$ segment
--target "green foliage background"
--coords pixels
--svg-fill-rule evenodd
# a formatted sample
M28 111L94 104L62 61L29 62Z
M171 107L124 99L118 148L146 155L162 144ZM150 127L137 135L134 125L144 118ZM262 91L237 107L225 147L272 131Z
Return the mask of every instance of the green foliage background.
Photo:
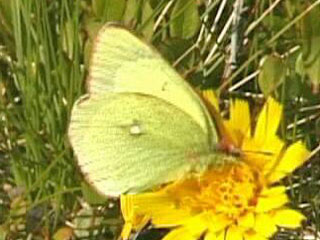
M152 43L175 68L198 89L215 88L222 99L230 97L240 97L248 99L256 111L268 95L274 96L285 105L286 111L280 134L289 141L304 139L310 149L315 150L310 162L286 180L294 208L300 208L309 218L302 230L294 232L283 231L274 238L281 239L301 239L307 235L318 236L320 227L319 206L319 155L316 148L320 138L320 104L319 91L320 69L320 1L276 1L162 0L0 0L0 221L0 239L117 239L122 222L117 201L99 198L83 181L76 167L66 133L71 109L74 101L85 92L84 80L87 72L92 43L99 28L109 21L117 22L133 30L148 42ZM153 232L139 239L157 239L159 233ZM223 106L227 105L228 101L223 101Z

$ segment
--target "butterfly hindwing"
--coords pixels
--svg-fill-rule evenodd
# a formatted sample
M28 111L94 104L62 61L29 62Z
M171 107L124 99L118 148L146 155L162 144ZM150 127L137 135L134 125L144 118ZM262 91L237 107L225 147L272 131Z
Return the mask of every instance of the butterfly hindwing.
M206 156L210 153L211 149L207 136L199 125L192 117L175 106L159 98L141 94L129 93L108 93L108 94L93 96L85 100L81 100L74 106L69 131L70 140L77 157L80 168L88 180L101 193L111 196L118 196L119 194L140 192L156 186L182 177L192 171L198 171L200 167L205 167L211 163L207 160L203 161L202 156Z

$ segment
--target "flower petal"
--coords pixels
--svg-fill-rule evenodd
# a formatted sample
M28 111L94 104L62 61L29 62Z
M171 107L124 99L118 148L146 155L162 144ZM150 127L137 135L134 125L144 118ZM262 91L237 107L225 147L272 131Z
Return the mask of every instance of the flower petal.
M189 220L184 223L184 227L188 229L194 235L200 235L205 231L208 229L207 219L206 215L207 215L206 213L202 213L202 214L197 215L189 219Z
M234 100L236 101L231 101L230 108L230 116L229 120L225 121L227 128L231 130L231 133L235 146L240 147L245 136L251 136L251 126L250 115L249 106L247 102L240 100Z
M135 211L139 213L146 213L156 211L160 208L165 208L170 209L174 208L174 204L175 205L173 201L165 192L161 191L157 191L157 192L146 193L131 195L126 195L126 196L131 198L132 203L135 207Z
M129 239L132 230L137 230L141 229L147 224L150 219L147 215L140 215L135 213L134 205L133 201L134 195L121 195L120 199L121 205L121 209L123 217L125 221L125 224L122 231L121 236L123 240Z
M121 208L124 219L127 222L131 222L133 226L133 229L140 229L142 225L147 223L149 219L154 225L158 227L169 227L181 225L184 222L189 218L193 216L189 212L183 209L177 209L175 204L173 200L163 191L159 191L152 193L147 193L131 195L125 195L121 196Z
M298 167L302 165L307 159L309 152L301 141L299 141L295 143L289 146L289 147L285 152L282 158L274 169L274 171L269 175L268 179L270 183L273 183L278 181L293 171Z
M157 203L156 200L157 200L161 201L161 197L160 199L155 199L154 205L150 204L152 202L149 202L150 205L146 204L144 210L143 207L145 205L140 205L136 204L137 208L137 213L141 212L146 215L150 216L152 223L157 227L168 227L177 226L182 224L190 218L193 216L187 211L183 209L177 208L173 205L169 204L166 204L165 201L161 207L160 203L162 202Z
M286 192L286 188L287 187L279 185L281 186L278 186L265 188L261 191L260 195L264 196L265 197L273 196L275 195L284 194Z
M189 230L183 227L179 227L169 232L162 240L196 240L201 236L195 236L188 231Z
M254 214L251 212L248 213L244 215L245 216L240 217L239 222L239 226L240 226L246 229L249 229L254 227L255 221Z
M216 233L214 233L210 231L207 233L206 234L204 238L204 240L217 240L217 236Z
M126 240L128 240L133 229L132 223L130 222L125 222L125 223L122 229L121 235L121 239Z
M203 217L207 223L208 228L209 226L209 231L214 232L216 232L215 233L225 229L231 222L224 214L219 214L215 215L211 214L205 214L207 215L203 215Z
M207 225L203 218L201 214L189 219L183 225L183 226L173 230L168 234L167 234L163 240L175 240L179 239L188 240L193 240L193 239L197 240L207 229Z
M240 228L234 225L232 225L227 231L226 236L226 240L243 240L243 234Z
M217 235L217 240L226 240L226 231L223 231L221 232Z
M281 192L279 191L283 189L281 188L275 187L275 190L271 190L268 192L266 191L264 192L268 194L264 194L262 193L258 200L256 207L256 212L267 212L277 208L281 207L286 204L289 200L287 196L284 192ZM275 194L270 194L273 193Z
M152 219L152 223L157 227L169 227L181 225L185 223L187 221L192 217L189 213L183 210L179 209L171 209L161 208L157 210L156 210L151 213Z
M244 138L243 144L241 148L244 153L245 161L252 165L257 167L265 172L269 172L271 167L273 166L275 161L277 160L280 153L283 148L284 143L278 136L274 135L275 136L270 136L262 141L260 139L252 138Z
M276 211L273 217L273 221L274 221L276 225L283 227L290 228L297 228L301 226L301 223L304 219L305 221L305 216L299 212L291 209L284 209Z
M219 108L219 102L217 97L215 93L213 92L215 91L209 90L205 90L201 92L203 93L202 94L205 99L219 112L220 111Z
M277 230L277 228L273 220L270 215L262 213L263 214L258 214L256 217L255 225L254 229L257 233L258 234L266 237L267 238L271 237Z
M268 240L270 239L263 236L251 231L251 232L245 234L244 237L245 240Z
M205 103L207 103L207 107L210 113L214 119L217 129L220 139L219 137L220 142L225 142L229 144L234 144L235 141L234 138L232 129L228 127L228 126L223 119L220 113L219 104L218 100L215 94L212 90L206 90L202 92L203 98L204 96Z
M267 139L276 135L276 132L278 129L281 118L282 112L282 106L276 101L272 98L271 97L267 99L267 101L259 115L255 130L254 137L255 138L257 142L263 142Z
M121 210L123 217L125 221L131 220L132 217L134 212L133 208L133 204L132 199L130 196L125 195L121 195L120 200Z

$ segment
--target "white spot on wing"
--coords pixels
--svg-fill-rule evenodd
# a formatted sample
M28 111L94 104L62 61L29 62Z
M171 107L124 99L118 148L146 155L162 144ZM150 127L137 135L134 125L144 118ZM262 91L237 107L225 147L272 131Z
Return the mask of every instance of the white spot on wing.
M141 135L142 133L142 128L140 124L138 123L134 123L130 126L129 131L129 133L132 135Z

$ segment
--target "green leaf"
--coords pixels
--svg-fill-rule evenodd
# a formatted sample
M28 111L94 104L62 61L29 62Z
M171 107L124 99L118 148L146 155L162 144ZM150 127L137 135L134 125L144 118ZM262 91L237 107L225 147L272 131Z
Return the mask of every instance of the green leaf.
M166 39L163 41L159 42L157 48L162 54L168 62L172 64L173 63L181 56L191 47L193 42L189 39L175 38L168 38L170 39ZM186 71L188 71L194 66L195 62L196 51L193 51L188 54L183 56L184 57L175 68L177 69L179 73L183 75Z
M308 76L314 89L318 89L320 82L320 24L320 12L319 8L315 8L302 20L302 56L303 64L305 72Z
M286 67L281 58L273 55L269 55L264 58L263 62L259 76L258 81L259 86L262 92L265 96L267 96L271 93L282 83L285 78L286 71Z
M97 21L93 19L90 19L86 21L85 27L86 33L88 36L88 37L84 44L84 63L87 70L89 66L91 53L93 41L94 41L98 32L104 24L101 22Z
M5 0L0 0L0 30L1 42L2 40L5 44L4 45L11 51L9 52L13 52L15 51L13 37L12 39L13 34L13 30L12 21L13 18L11 9L12 5L13 5L11 1L9 2Z
M123 20L125 24L125 25L131 28L137 28L137 26L141 26L140 32L146 39L147 40L151 40L151 39L153 32L154 21L153 16L153 10L150 4L150 0L130 0L129 2L128 0Z
M137 24L137 20L136 17L138 8L138 4L137 0L132 0L127 2L125 12L123 17L123 21L126 27L132 28Z
M273 15L269 15L265 17L263 21L262 21L266 28L272 30L270 31L276 32L280 31L287 23L282 15L281 16Z
M12 163L11 170L15 180L16 185L18 186L27 187L28 185L28 178L25 169L20 165L16 162L12 161Z
M183 54L191 46L193 42L190 40L183 39L179 38L168 38L170 39L165 39L165 41L160 42L157 47L158 49L162 54L165 58L167 60L171 63L172 63ZM187 58L189 58L191 54L189 54L184 60Z
M90 18L86 20L85 25L86 34L87 34L89 39L92 41L95 39L96 35L101 28L102 27L104 26L104 23L96 20L97 19Z
M283 88L278 88L277 92L278 90L279 95L283 93L287 101L294 101L294 99L302 95L302 83L301 76L300 78L297 74L293 74L289 76L291 77L286 78L283 85ZM283 91L283 89L284 87L285 91Z
M144 1L143 4L142 8L140 9L141 13L141 19L142 27L141 32L143 35L147 40L151 40L152 35L153 33L153 29L154 23L152 15L153 15L153 10L150 5L149 1Z
M193 37L197 32L200 26L200 18L199 16L197 2L194 0L177 0L172 11L170 18L170 32L173 38L174 37L184 38L187 39Z
M13 18L12 15L11 7L12 4L6 0L0 0L0 35L2 39L1 40L5 42L5 46L14 52L14 42L12 38L13 33L12 18Z
M68 21L64 23L62 34L63 46L62 46L64 51L67 55L69 59L73 59L75 48L76 45L73 43L76 41L75 37L77 37L77 33L75 29L72 21ZM81 38L79 35L79 39L76 40L81 40Z
M93 43L91 39L89 39L85 42L84 49L84 64L86 69L89 69L90 60L92 47Z
M92 8L94 13L96 17L103 21L119 21L122 19L124 12L126 4L126 0L92 0Z
M296 59L295 66L295 70L299 75L304 76L306 74L303 61L302 54L301 52Z

